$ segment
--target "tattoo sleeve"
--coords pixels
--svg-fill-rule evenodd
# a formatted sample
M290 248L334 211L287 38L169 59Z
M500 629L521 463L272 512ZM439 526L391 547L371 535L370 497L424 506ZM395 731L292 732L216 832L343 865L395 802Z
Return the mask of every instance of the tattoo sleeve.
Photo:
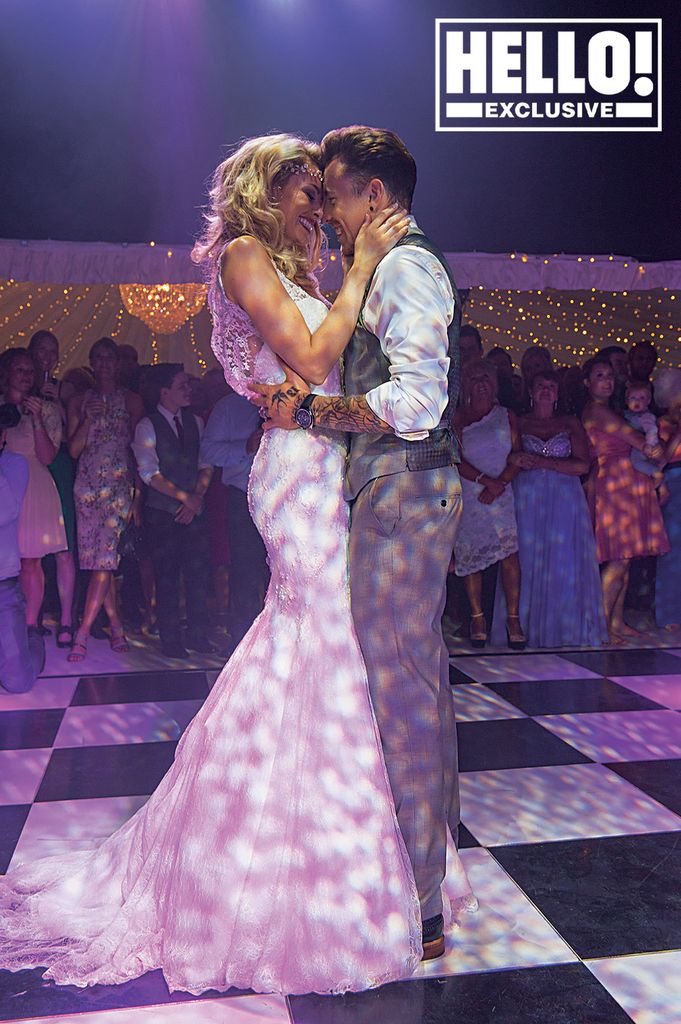
M364 396L334 397L320 396L314 401L313 410L316 425L335 430L363 433L394 433L393 428L374 413L369 406Z

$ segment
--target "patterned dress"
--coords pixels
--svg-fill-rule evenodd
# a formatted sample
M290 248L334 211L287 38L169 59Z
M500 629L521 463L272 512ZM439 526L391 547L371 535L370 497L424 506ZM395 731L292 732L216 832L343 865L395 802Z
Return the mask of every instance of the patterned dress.
M631 463L631 445L614 433L588 424L586 428L593 460L588 491L594 524L598 563L637 557L661 555L669 551L670 547L654 485L650 477L636 470Z
M118 544L131 508L134 479L130 461L131 421L126 405L125 393L120 390L103 397L89 390L82 398L85 403L91 395L105 399L105 412L93 420L85 447L79 458L74 489L80 568L92 570L116 570L119 561Z

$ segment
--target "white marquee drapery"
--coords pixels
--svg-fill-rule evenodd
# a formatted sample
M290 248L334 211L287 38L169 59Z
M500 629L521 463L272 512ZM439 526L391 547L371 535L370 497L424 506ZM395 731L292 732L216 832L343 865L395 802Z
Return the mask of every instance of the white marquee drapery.
M486 345L503 344L517 362L526 345L545 343L551 348L558 362L574 363L604 343L627 345L643 337L655 341L663 365L681 365L681 261L641 263L630 257L607 255L528 254L517 252L501 254L479 253L446 253L459 288L471 289L465 317L481 329ZM203 271L190 261L191 246L159 243L127 244L0 240L0 349L25 343L38 328L54 329L62 345L61 371L87 362L87 351L94 340L105 334L136 346L142 363L163 360L184 361L188 369L198 373L213 363L210 347L210 318L205 306L173 335L156 335L123 306L119 284L181 284L203 281ZM341 279L340 258L332 251L322 273L322 287L327 294L338 289Z

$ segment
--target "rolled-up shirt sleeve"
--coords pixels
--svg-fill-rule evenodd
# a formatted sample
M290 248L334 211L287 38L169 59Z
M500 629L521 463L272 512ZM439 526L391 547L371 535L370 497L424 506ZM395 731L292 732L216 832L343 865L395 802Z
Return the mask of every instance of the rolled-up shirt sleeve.
M156 435L153 425L148 417L143 417L137 425L131 446L136 460L139 474L144 483L148 485L152 477L159 472L159 462L156 450Z
M392 250L378 266L363 312L363 321L368 330L377 336L390 365L390 380L366 393L366 400L373 412L391 426L397 435L408 440L420 440L439 425L448 401L447 378L449 364L447 331L454 314L454 297L449 280L438 259L431 253L419 247L405 245Z

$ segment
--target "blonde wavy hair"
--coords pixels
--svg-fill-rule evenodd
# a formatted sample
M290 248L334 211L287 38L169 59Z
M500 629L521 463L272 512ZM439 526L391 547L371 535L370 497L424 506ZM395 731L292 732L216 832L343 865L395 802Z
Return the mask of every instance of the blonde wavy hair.
M191 257L196 264L207 261L213 270L225 243L242 235L252 235L260 241L277 267L285 276L302 284L317 288L317 280L313 272L319 261L324 237L319 226L315 225L315 242L307 252L289 243L284 234L284 217L277 205L277 195L288 179L306 163L319 170L319 147L312 142L287 134L275 134L248 139L217 167L211 179L208 210L204 215L204 232L194 245Z

